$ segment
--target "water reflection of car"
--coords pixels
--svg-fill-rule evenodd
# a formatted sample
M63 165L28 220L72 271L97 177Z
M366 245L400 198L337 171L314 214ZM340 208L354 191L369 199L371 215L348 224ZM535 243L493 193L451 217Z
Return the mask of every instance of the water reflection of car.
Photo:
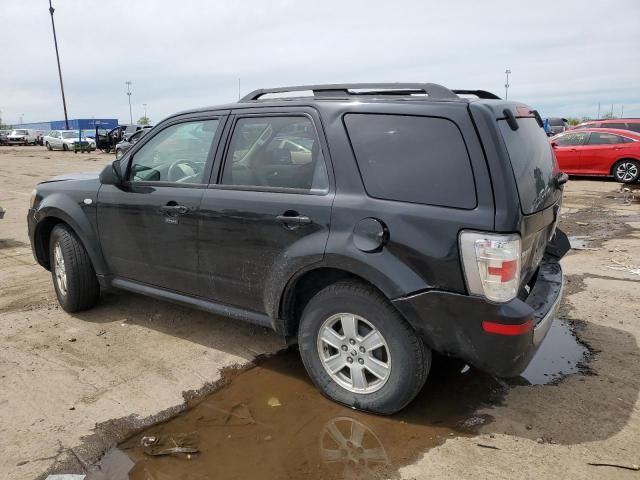
M47 133L43 138L43 145L49 150L73 150L76 145L79 141L79 135L78 131L70 130L54 130ZM95 140L84 137L83 136L82 141L88 143L89 150L94 150L96 146Z
M123 140L117 143L115 148L116 158L120 158L136 143L140 140L149 129L145 128L129 135L125 134Z

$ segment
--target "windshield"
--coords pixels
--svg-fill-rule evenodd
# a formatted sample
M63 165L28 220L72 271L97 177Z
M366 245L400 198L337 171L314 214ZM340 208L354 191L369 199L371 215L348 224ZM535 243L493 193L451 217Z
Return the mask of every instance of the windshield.
M62 138L69 139L74 138L78 138L78 134L77 132L67 131L63 131L65 132L61 132L62 136Z
M27 135L27 130L13 130L11 133L11 135Z
M533 117L517 118L519 128L515 131L511 129L505 120L498 121L507 149L518 190L522 210L525 215L537 212L551 205L555 200L556 187L554 179L559 170L550 145L544 131Z

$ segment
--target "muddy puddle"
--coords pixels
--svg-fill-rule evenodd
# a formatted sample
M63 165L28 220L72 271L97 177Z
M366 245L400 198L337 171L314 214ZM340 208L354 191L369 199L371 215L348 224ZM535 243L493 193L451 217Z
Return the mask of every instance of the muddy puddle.
M131 438L107 454L102 461L102 470L89 476L90 480L117 479L147 480L210 479L367 479L394 478L399 467L414 462L427 450L455 436L473 435L481 426L491 422L492 417L474 413L481 408L500 403L509 388L506 384L474 369L452 369L450 363L441 361L432 371L424 389L409 407L392 417L370 415L341 406L324 398L311 384L295 351L287 351L262 361L254 368L240 374L221 390L209 396L190 410L165 423L153 426ZM584 357L568 356L569 335L575 340L567 323L555 322L542 349L528 370L526 383L546 383L572 370Z
M573 326L569 322L562 320L557 320L552 323L548 334L526 370L522 373L521 378L531 385L554 383L566 376L578 373L585 370L584 363L587 359L589 352L587 348L577 340Z

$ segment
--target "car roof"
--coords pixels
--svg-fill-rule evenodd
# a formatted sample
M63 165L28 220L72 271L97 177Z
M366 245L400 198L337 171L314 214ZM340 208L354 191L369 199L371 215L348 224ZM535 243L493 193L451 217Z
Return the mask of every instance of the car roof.
M338 104L344 104L348 102L369 103L399 103L397 104L444 102L465 105L475 101L483 101L502 100L496 94L483 90L451 90L441 85L430 83L353 83L343 84L307 85L271 88L254 90L243 97L237 102L192 109L182 111L170 116L200 113L215 110L226 110L248 108L258 106L283 107L288 106L308 106L331 103ZM270 95L276 95L276 98L263 98Z
M562 136L567 134L581 132L595 132L608 133L622 136L626 136L632 138L640 140L640 134L629 130L610 128L604 128L576 128L569 130L563 132L553 137L553 138Z
M629 123L640 123L640 118L616 118L614 119L597 119L581 122L581 124L588 123L592 123L596 122L601 123L618 123L622 122Z

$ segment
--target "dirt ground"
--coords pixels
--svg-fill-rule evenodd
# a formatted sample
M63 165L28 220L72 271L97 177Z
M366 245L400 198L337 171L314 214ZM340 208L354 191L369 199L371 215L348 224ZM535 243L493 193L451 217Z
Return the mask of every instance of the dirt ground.
M250 363L259 355L282 350L283 340L264 329L127 293L105 295L97 309L75 315L66 314L56 304L50 274L35 264L28 243L25 216L32 188L39 180L66 172L99 170L113 156L99 153L47 152L40 147L0 148L0 205L8 211L0 224L0 452L0 479L34 479L50 471L78 473L88 469L108 448L128 439L120 448L138 463L136 478L372 478L356 468L319 467L330 446L320 443L320 455L313 456L296 441L300 432L339 431L347 421L352 435L366 436L386 463L380 478L433 479L532 478L638 479L640 472L614 467L591 466L589 461L629 465L640 464L640 348L640 313L637 308L640 290L640 204L625 205L617 183L605 180L573 179L567 185L560 226L567 234L580 237L587 249L574 250L562 261L567 277L565 298L560 314L590 351L581 372L543 386L501 381L474 372L458 377L434 377L415 403L398 417L383 418L360 414L326 401L312 388L292 353L239 375L226 387L223 368ZM146 432L164 433L178 422L211 437L203 445L199 473L182 476L150 475L153 469L174 467L189 472L185 459L150 459L139 451L139 437ZM259 476L246 469L212 477L201 474L216 463L215 452L235 451L233 463L225 455L227 472L261 452L274 460ZM247 418L245 407L253 413L251 427L233 425L243 442L236 444L236 433L220 436L218 413L237 408L242 410L235 418ZM218 390L185 414L166 424L154 426L184 410L188 402ZM318 449L318 434L307 435ZM282 405L271 409L273 396ZM556 360L563 361L563 351L558 351ZM255 448L247 451L250 436Z

